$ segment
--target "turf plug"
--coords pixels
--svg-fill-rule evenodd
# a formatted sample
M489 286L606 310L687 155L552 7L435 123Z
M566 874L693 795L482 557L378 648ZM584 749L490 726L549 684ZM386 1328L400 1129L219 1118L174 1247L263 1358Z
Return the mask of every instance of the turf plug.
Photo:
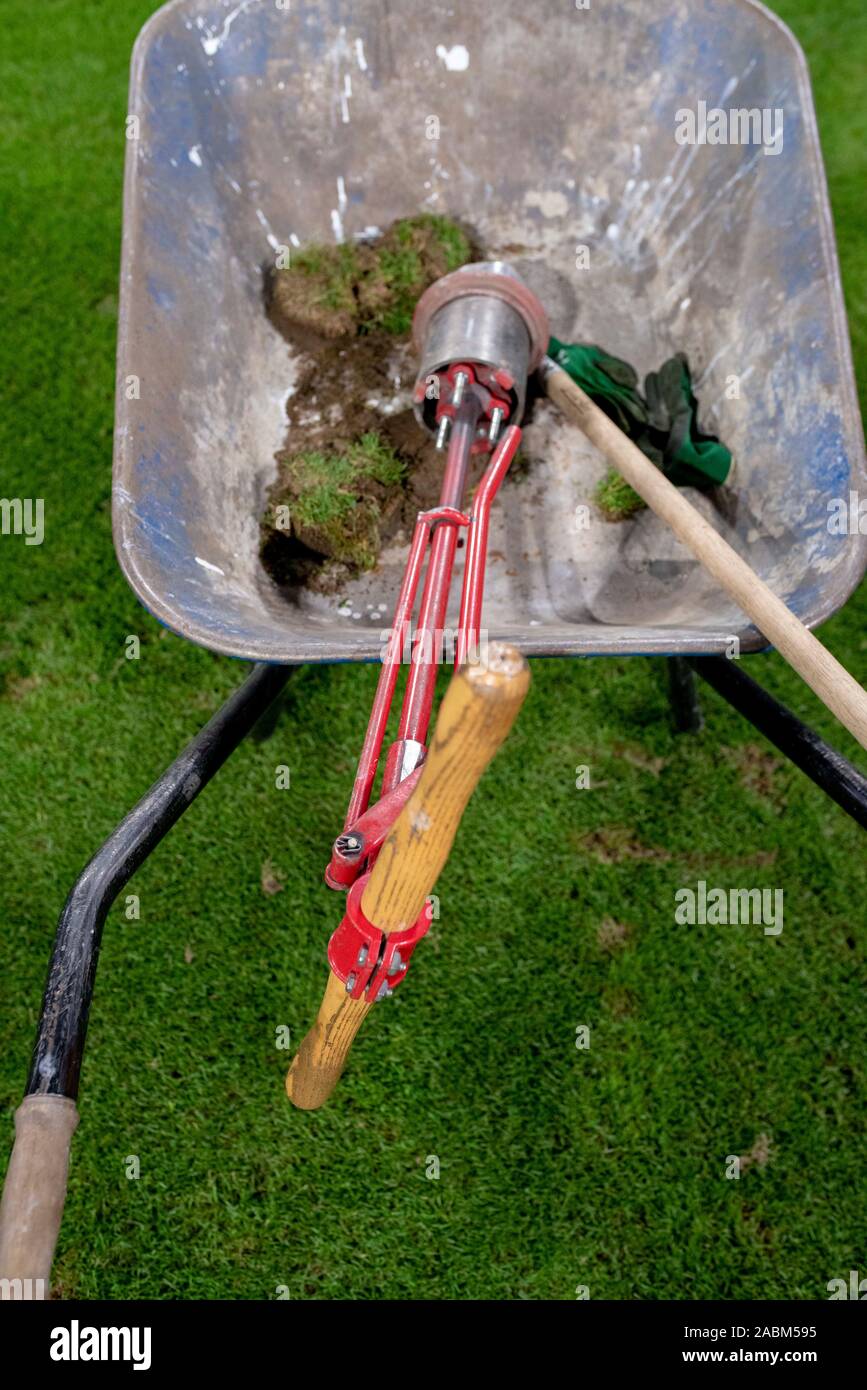
M279 565L279 552L291 571L294 561L321 557L360 573L374 567L380 549L380 524L401 504L406 465L376 432L367 432L341 452L318 450L302 451L285 456L263 520L263 558Z
M398 221L373 240L336 245L310 245L293 254L290 268L270 271L266 295L271 319L301 356L296 386L287 403L289 430L286 448L277 455L279 472L262 519L260 553L263 565L277 583L333 592L357 575L374 567L380 550L402 524L411 527L418 511L434 504L438 495L440 466L434 450L415 425L409 396L401 409L400 384L409 371L409 335L416 302L429 285L473 258L477 250L463 228L443 215L423 214Z
M472 259L473 247L469 237L458 224L441 215L425 214L397 221L374 240L337 245L311 245L293 254L290 266L273 272L269 290L273 317L290 331L301 330L331 341L366 333L380 332L393 336L408 336L415 304L423 292L438 279Z

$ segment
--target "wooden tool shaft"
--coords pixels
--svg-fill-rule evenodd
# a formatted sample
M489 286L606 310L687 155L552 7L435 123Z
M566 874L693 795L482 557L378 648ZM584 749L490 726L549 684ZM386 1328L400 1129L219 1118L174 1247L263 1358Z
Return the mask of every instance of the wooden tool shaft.
M0 1279L4 1280L2 1297L47 1299L53 1254L62 1218L66 1194L71 1139L78 1122L78 1111L74 1100L54 1095L33 1095L24 1099L15 1114L16 1137L6 1175L0 1211Z
M361 901L366 917L387 934L414 925L448 857L460 819L478 780L510 730L529 686L529 667L519 652L503 643L491 643L484 661L462 667L452 680L442 701L432 742L418 785L397 819L379 853ZM342 981L331 972L316 1023L304 1040L286 1078L287 1094L297 1107L315 1109L326 1100L343 1070L353 1039L371 1005L366 999L351 1000Z
M545 359L545 381L548 394L568 418L577 424L604 456L687 547L863 747L867 748L867 693L744 560L701 515L688 500L562 369Z

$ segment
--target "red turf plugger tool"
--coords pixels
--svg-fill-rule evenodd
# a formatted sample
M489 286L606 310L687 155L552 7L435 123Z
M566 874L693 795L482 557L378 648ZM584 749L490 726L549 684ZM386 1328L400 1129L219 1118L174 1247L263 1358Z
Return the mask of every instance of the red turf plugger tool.
M417 418L447 453L439 505L417 518L343 831L335 842L325 879L332 888L349 890L344 918L328 943L329 985L314 1029L307 1035L287 1077L288 1096L301 1108L315 1108L326 1099L341 1072L354 1035L369 1006L392 993L405 976L413 949L431 925L428 897L450 846L464 804L515 716L529 681L526 664L511 647L482 651L481 615L491 505L519 446L528 373L539 365L549 338L543 306L510 267L498 261L468 265L436 282L418 301L412 334L421 362L414 395ZM445 627L455 556L461 530L466 534L466 558L455 646L456 675L443 702L431 751L426 748L437 671L449 635ZM397 736L386 754L379 799L370 802L400 667L407 653L409 666ZM461 509L472 454L491 456L468 513ZM427 566L415 628L412 619L426 559ZM435 824L430 805L439 808Z

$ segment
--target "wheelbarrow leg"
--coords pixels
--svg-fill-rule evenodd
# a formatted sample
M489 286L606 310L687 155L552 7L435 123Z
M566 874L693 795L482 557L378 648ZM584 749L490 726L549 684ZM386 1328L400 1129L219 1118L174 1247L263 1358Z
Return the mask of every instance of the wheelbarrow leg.
M285 687L292 667L257 664L249 676L115 829L82 872L69 895L59 919L25 1096L16 1114L16 1136L0 1206L0 1278L4 1297L47 1299L52 1258L63 1211L71 1137L78 1123L77 1100L82 1059L103 925L115 897Z
M715 656L688 658L689 666L699 675L862 827L867 828L867 778L853 764L806 725L792 712L737 666L736 662Z
M669 699L676 730L680 732L700 732L703 727L703 718L697 691L697 685L693 671L687 661L679 656L666 657L668 676Z

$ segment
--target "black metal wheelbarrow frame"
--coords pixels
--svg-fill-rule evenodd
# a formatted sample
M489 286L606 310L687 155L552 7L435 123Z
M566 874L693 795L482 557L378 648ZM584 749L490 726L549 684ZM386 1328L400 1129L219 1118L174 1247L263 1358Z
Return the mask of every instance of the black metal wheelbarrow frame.
M77 878L59 919L25 1095L57 1095L77 1101L86 1034L104 922L115 899L251 730L259 738L270 737L279 715L279 699L294 668L259 663L110 835ZM867 777L791 711L731 661L721 657L667 658L672 717L678 731L697 734L703 723L695 672L856 822L867 829Z
M16 1139L0 1210L0 1276L22 1283L18 1297L48 1297L51 1262L63 1212L71 1138L78 1123L77 1099L103 927L111 906L129 880L250 732L266 738L273 730L279 710L279 699L293 668L256 663L247 678L108 837L75 882L59 918L24 1099L16 1114ZM671 705L676 727L685 732L701 729L701 714L695 686L695 671L862 827L867 828L867 777L730 660L714 657L668 658ZM22 1231L22 1214L15 1178L40 1156L47 1162L53 1199L36 1216L42 1236L40 1260L26 1269L21 1266L16 1242Z

